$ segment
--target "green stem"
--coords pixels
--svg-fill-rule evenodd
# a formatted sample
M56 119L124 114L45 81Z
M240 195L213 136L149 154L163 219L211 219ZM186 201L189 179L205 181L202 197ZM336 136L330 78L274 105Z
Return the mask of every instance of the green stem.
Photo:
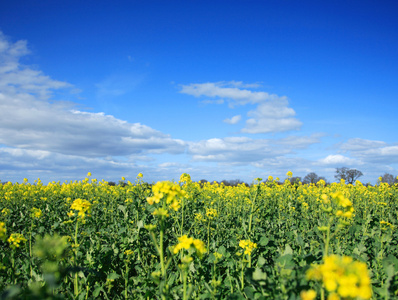
M164 262L163 243L164 233L163 218L162 216L161 225L160 233L159 248L159 252L161 267L162 274L162 278L165 279L166 271Z
M208 222L208 226L207 241L207 249L209 252L210 247L209 249L209 245L210 231L210 218Z
M128 276L129 270L128 265L128 261L126 261L126 265L125 278L125 299L128 299L128 289L127 291L128 285Z
M74 253L75 251L75 257L74 262L77 267L77 257L78 245L77 241L78 229L78 220L76 220L75 233L74 241L75 243L75 248ZM78 280L78 272L75 272L74 281L74 293L76 297L77 297L79 293Z
M184 235L183 234L184 218L184 197L182 197L182 209L181 214L182 218L181 223L180 236Z
M242 261L241 276L241 288L243 291L244 287L244 265L243 258L242 256Z
M185 268L184 267L183 274L183 300L189 299L187 297L187 272Z
M252 202L249 220L249 227L248 231L249 233L251 232L252 224L253 213L255 201L258 193L259 184L256 188L256 193L252 201L250 202Z
M330 225L329 223L327 230L326 237L325 246L325 250L324 257L327 257L328 255L329 250L330 234Z

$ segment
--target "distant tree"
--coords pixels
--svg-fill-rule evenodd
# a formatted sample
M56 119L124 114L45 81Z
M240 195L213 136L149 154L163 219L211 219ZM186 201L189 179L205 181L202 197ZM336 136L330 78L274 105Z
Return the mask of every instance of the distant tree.
M311 172L304 177L303 182L305 184L316 183L321 180L324 180L326 183L326 179L323 177L318 176L316 173L312 172Z
M391 185L395 183L398 183L398 179L391 174L387 173L385 173L381 178L381 182L390 184Z
M343 179L349 184L354 184L354 183L359 177L363 176L363 173L361 171L354 169L350 169L346 167L341 167L343 168L336 168L336 175L334 176L339 182L342 178Z
M221 183L222 183L226 186L236 186L240 184L244 184L247 185L247 184L239 179L234 179L236 180L222 180Z
M302 181L301 178L302 177L296 176L294 177L292 177L288 180L290 180L291 184L298 184Z

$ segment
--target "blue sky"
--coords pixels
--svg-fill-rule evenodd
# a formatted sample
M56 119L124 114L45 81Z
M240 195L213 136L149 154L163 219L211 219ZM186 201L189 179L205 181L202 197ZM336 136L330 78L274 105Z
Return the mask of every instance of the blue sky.
M396 115L398 111L398 22L396 16L398 4L394 1L101 1L1 1L0 3L0 181L20 181L27 177L31 183L39 177L45 182L83 179L89 170L95 178L116 181L123 176L132 181L140 171L148 182L177 179L183 172L189 173L193 180L240 179L250 183L256 177L266 178L270 175L284 179L288 170L302 177L312 171L334 182L335 168L344 166L361 170L364 175L360 181L375 183L378 177L387 172L398 176L398 140Z

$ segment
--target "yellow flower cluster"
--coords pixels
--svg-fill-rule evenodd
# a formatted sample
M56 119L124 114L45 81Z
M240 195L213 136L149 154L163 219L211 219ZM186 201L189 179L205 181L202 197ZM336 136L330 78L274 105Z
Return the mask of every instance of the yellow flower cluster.
M181 183L184 182L188 183L191 182L191 178L189 174L185 173L183 173L180 177L179 183L180 181Z
M127 250L126 251L125 249L124 254L128 256L132 256L134 253L134 251L129 249Z
M4 222L0 222L0 240L5 240L6 236L6 227Z
M32 208L31 210L31 214L33 218L35 218L39 219L42 215L42 211L40 209L36 208Z
M71 206L71 209L73 210L77 210L78 212L78 216L82 219L84 219L86 215L86 213L89 213L91 208L91 203L88 201L83 199L77 198L79 199L75 199ZM72 211L67 215L72 216L74 215L73 211Z
M208 208L210 209L206 208L206 215L208 219L212 219L216 217L217 215L217 211L216 209Z
M182 191L180 186L169 181L165 181L161 182L157 182L152 188L153 196L151 197L147 197L147 201L151 206L155 203L159 203L164 196L166 200L166 204L171 204L171 208L177 211L179 207L179 203L177 199L178 197L182 197L186 195L186 193L183 189Z
M353 298L370 299L372 295L371 284L366 264L361 262L355 261L349 256L345 256L341 257L336 255L326 256L324 260L324 264L313 267L307 271L307 279L322 281L325 288L329 293L328 299Z
M12 249L15 249L19 247L21 243L25 243L27 241L22 234L16 233L12 233L8 240L8 241Z
M392 230L396 227L394 225L388 222L384 221L380 221L381 226L384 226L380 228L383 230L387 230L388 229L387 226L391 228L389 229L393 229Z
M203 255L206 251L205 245L203 241L196 239L191 238L186 235L185 235L178 238L179 243L173 248L173 253L176 254L183 249L189 250L193 246L199 254L199 255Z
M301 299L304 300L313 300L315 299L317 294L316 291L315 291L311 289L311 290L306 291L302 291L300 294Z
M336 193L331 193L331 197L336 201L338 205L343 207L343 210L338 210L336 213L337 216L341 217L352 218L354 210L352 202L347 198L340 192L334 192Z
M252 242L249 240L242 240L239 242L239 246L244 249L244 254L246 254L250 255L254 248L257 248L257 244Z

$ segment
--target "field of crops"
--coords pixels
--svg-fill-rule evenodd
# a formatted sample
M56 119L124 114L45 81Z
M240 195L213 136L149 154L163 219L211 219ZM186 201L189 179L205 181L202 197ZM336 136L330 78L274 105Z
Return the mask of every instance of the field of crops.
M250 186L242 185L232 187L214 183L201 184L192 182L188 174L183 174L178 182L145 183L140 173L133 182L123 180L124 184L112 185L92 178L88 175L86 179L78 182L52 183L44 185L42 181L0 184L0 292L3 299L256 299L398 299L398 185L381 184L365 187L358 181L352 186L343 182L326 185L322 180L315 185L292 184L287 180L281 185L270 177L264 182L258 177Z

